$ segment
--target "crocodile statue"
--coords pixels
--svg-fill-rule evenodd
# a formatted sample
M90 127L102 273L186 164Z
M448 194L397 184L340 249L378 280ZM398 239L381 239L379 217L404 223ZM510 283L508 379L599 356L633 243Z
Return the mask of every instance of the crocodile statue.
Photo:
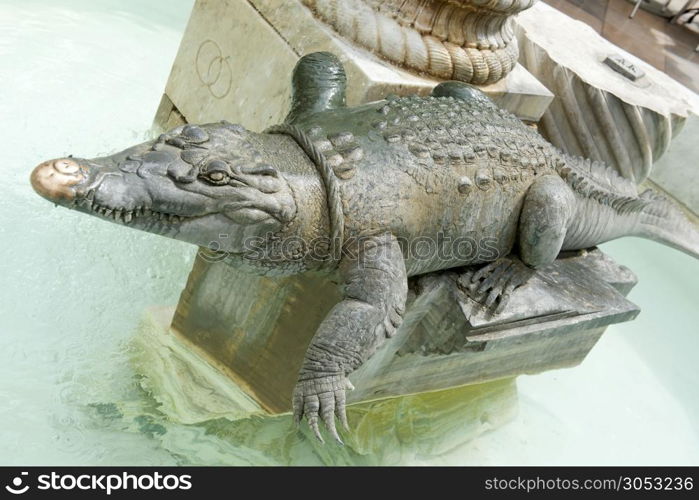
M293 73L291 110L283 123L258 134L228 122L200 125L187 124L114 155L92 159L66 157L41 163L30 176L35 191L54 203L130 227L208 247L227 262L265 275L324 272L340 278L344 296L322 321L307 350L292 397L295 422L305 419L321 441L320 422L340 442L335 417L347 429L344 394L352 387L347 376L369 358L400 325L408 291L407 277L434 271L469 266L468 290L494 315L506 305L508 297L538 269L553 262L561 251L583 249L626 235L650 238L699 257L699 232L670 201L648 190L639 195L634 185L603 164L563 154L517 118L498 107L477 89L457 81L438 84L429 96L392 97L351 108L345 107L345 71L335 55L319 52L301 57Z

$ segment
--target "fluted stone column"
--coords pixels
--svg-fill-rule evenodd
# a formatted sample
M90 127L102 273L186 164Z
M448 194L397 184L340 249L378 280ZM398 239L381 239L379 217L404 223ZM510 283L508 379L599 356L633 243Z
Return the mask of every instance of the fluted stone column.
M516 18L520 50L520 62L555 94L555 98L540 120L539 131L552 143L568 153L602 161L614 167L621 175L638 183L653 177L653 165L668 149L688 118L699 113L699 96L665 74L601 37L590 27L543 3L539 3ZM699 183L699 175L695 168L683 169L678 166L675 174L682 184ZM689 205L689 199L676 192L680 201ZM608 64L610 58L621 62ZM695 212L699 213L699 206L693 206Z

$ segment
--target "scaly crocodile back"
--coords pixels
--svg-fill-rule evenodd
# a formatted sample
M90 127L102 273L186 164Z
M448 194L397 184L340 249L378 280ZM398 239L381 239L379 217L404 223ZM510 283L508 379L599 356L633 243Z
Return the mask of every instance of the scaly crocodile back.
M525 172L536 174L554 167L554 148L531 128L526 126L516 117L507 111L499 108L485 96L466 100L450 96L413 96L389 100L377 110L377 116L371 126L389 143L405 143L413 155L420 159L431 159L436 165L456 167L469 164L498 163L507 175Z

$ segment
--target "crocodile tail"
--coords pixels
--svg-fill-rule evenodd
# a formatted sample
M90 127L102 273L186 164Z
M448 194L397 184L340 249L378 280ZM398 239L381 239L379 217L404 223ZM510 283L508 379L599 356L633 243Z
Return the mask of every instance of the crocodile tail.
M678 206L664 196L648 188L638 198L644 202L643 208L639 215L638 225L635 235L660 242L693 256L699 259L699 229L696 224L689 220Z
M573 158L562 155L557 164L557 171L573 191L577 205L563 244L564 250L588 248L613 239L625 236L636 236L657 241L699 258L699 231L696 225L687 218L681 208L664 196L649 189L638 195L636 185L627 179L620 176L611 168L600 162L595 162L581 158Z

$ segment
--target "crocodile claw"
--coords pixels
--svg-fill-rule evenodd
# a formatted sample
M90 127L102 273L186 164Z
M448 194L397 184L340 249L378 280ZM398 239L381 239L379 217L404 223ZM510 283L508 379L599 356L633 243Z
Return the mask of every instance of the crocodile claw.
M323 377L300 380L295 387L292 400L295 425L299 425L304 416L309 426L320 443L325 443L320 430L319 420L321 420L332 437L340 444L344 444L338 433L335 422L336 416L344 429L349 430L346 412L346 398L345 391L354 389L350 381L343 375L332 375Z
M518 259L513 257L505 257L490 263L475 272L464 273L459 279L459 283L472 299L481 304L484 308L492 310L493 314L498 314L502 312L507 304L514 290L525 284L533 275L535 271L527 266Z

